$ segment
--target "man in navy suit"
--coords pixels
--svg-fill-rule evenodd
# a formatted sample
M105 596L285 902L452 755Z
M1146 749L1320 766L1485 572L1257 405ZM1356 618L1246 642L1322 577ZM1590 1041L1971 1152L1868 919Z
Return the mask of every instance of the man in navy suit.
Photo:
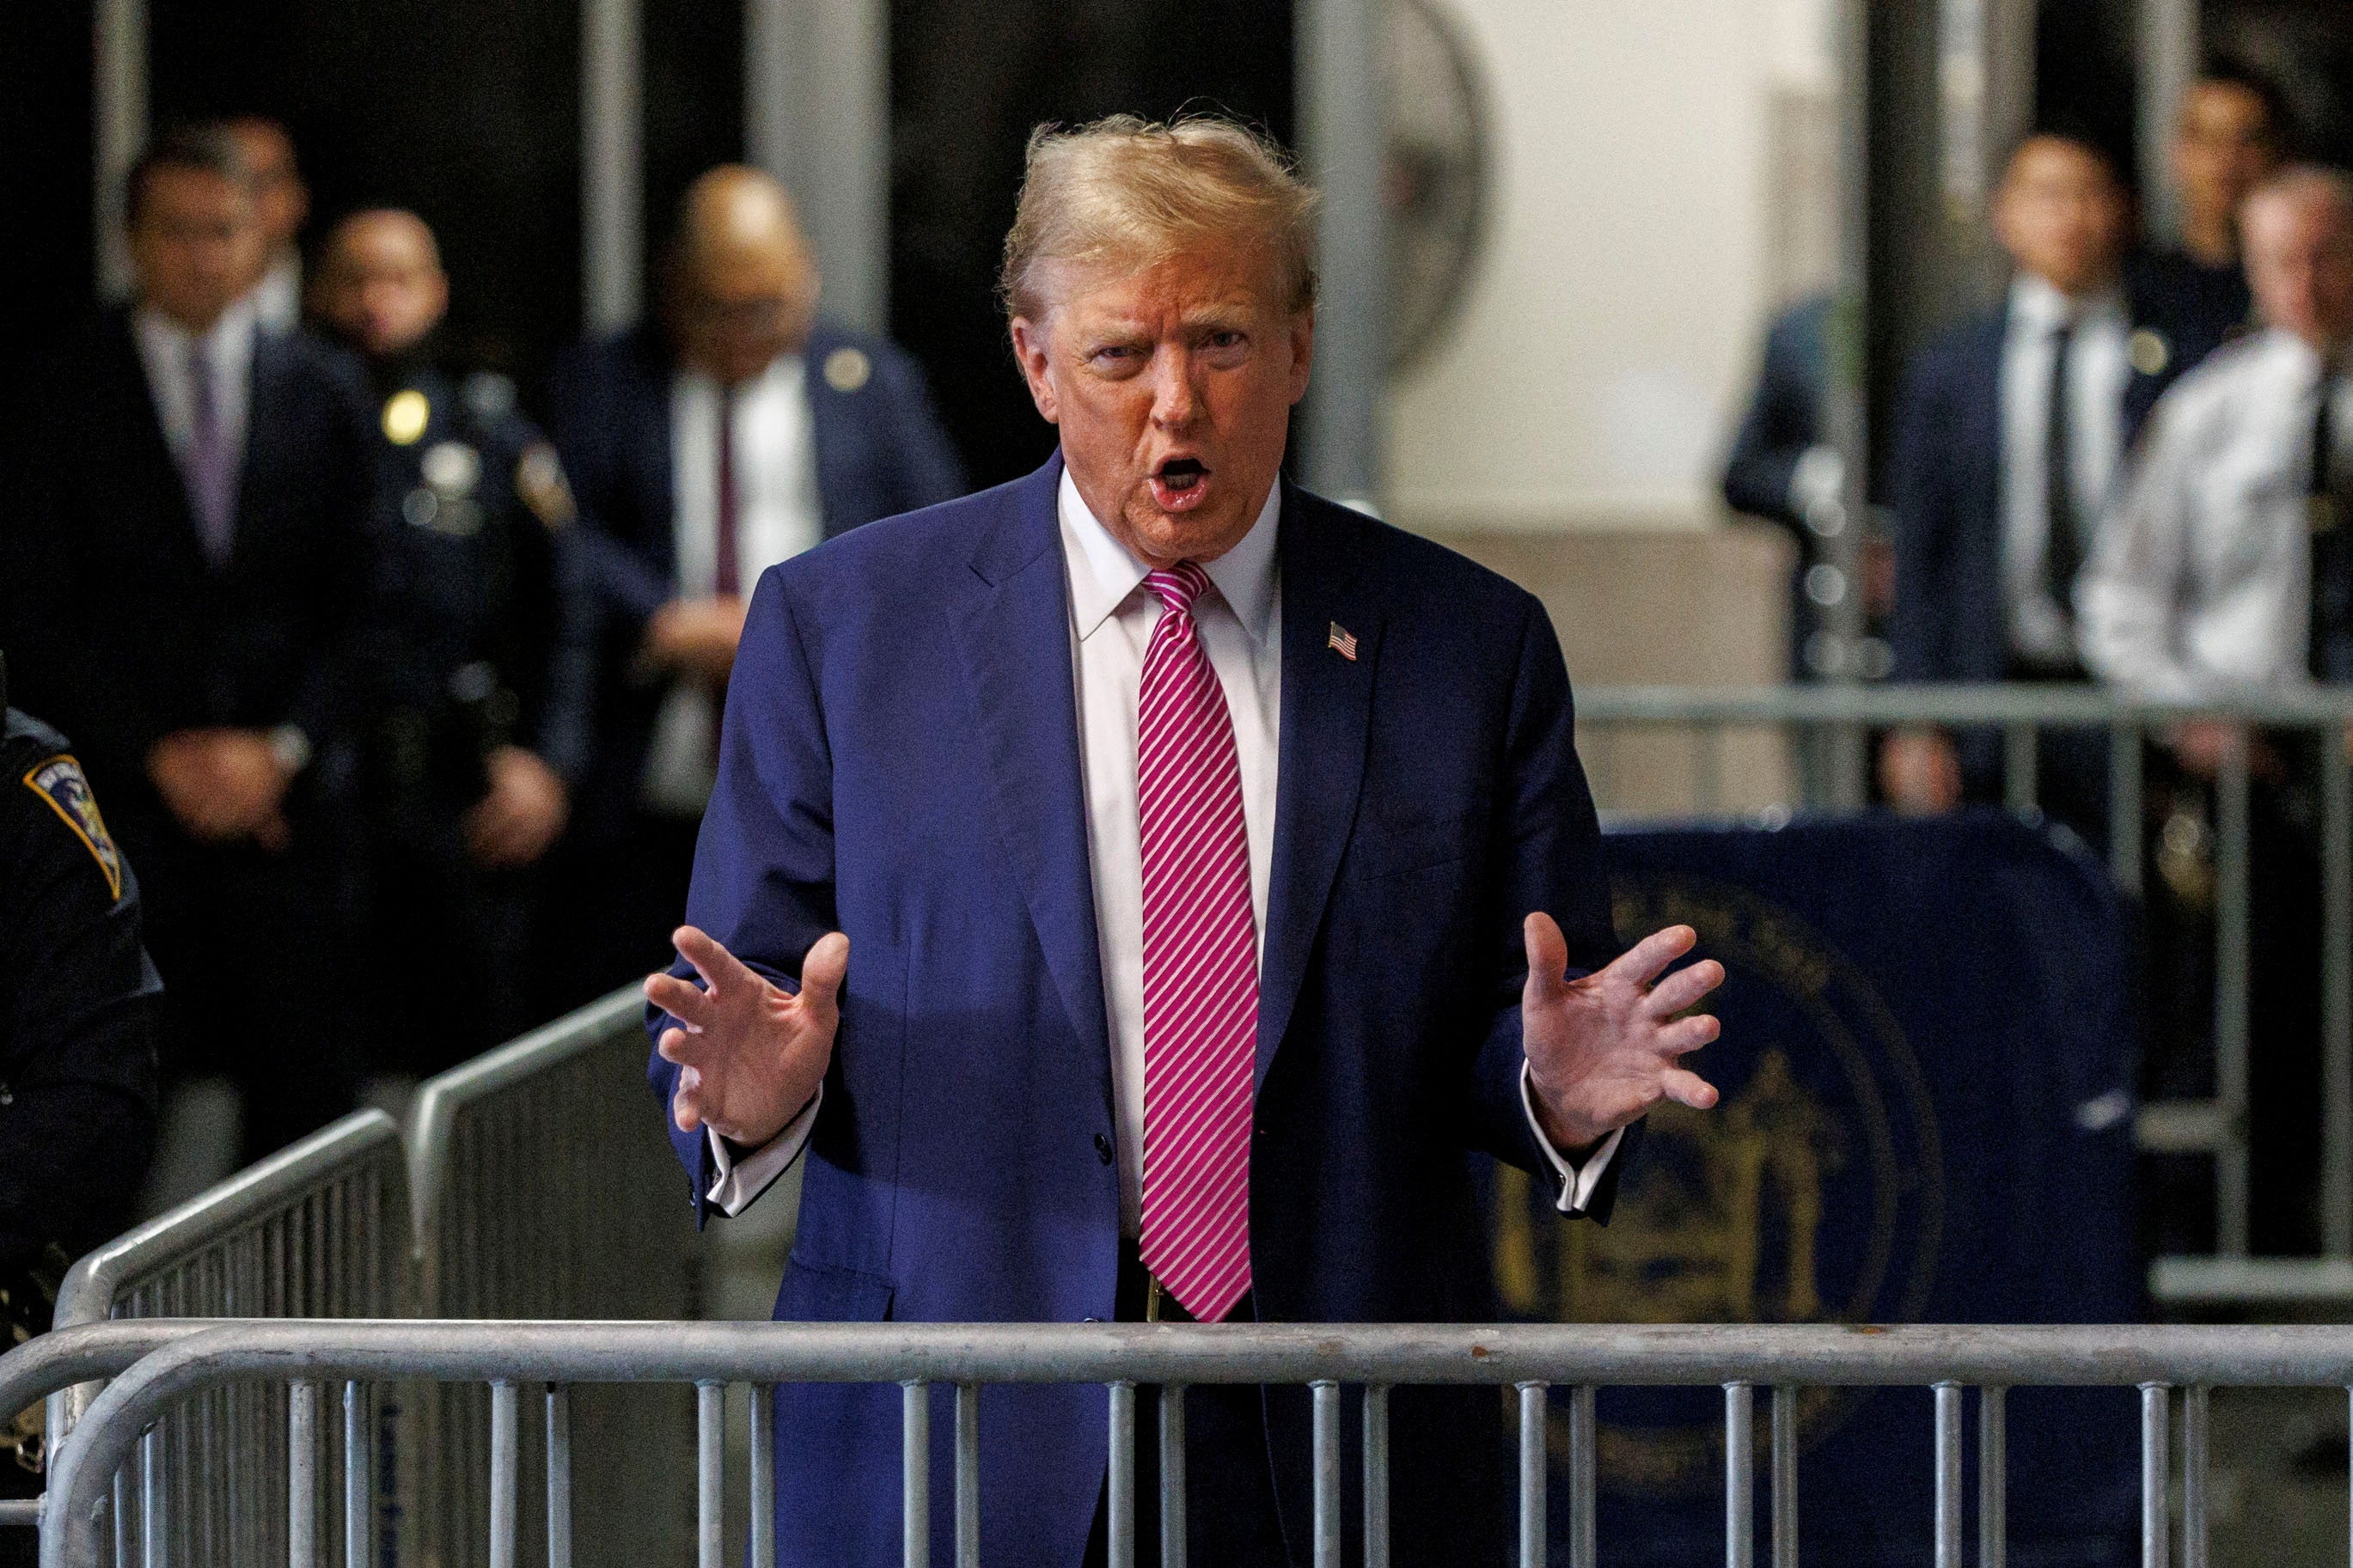
M657 958L684 892L697 822L711 786L718 713L751 586L767 566L863 523L963 494L963 472L913 361L892 345L817 320L819 278L786 192L760 171L730 165L708 172L687 191L667 268L663 321L581 348L558 368L552 392L552 429L578 507L580 541L603 607L596 742L575 803L574 837L561 866L581 887L554 903L587 912L590 923L564 940L583 993L623 983Z
M1004 275L1015 355L1060 451L1029 479L857 531L764 574L745 626L676 967L646 982L657 1047L650 1068L699 1212L736 1213L795 1158L807 1158L797 1243L776 1313L795 1321L1466 1321L1492 1312L1471 1155L1487 1153L1539 1173L1565 1213L1606 1213L1630 1124L1662 1097L1705 1108L1716 1092L1678 1061L1717 1033L1710 1016L1682 1016L1723 977L1711 961L1660 977L1695 939L1678 926L1620 956L1561 653L1534 597L1448 552L1280 482L1290 411L1307 385L1314 332L1313 199L1271 147L1222 121L1154 126L1124 117L1035 138ZM1100 1387L991 1389L979 1428L984 1555L1010 1563L1103 1563L1106 1433ZM1193 1560L1251 1568L1308 1560L1309 1405L1303 1389L1194 1388L1186 1398ZM778 1396L778 1561L864 1565L896 1554L901 1436L895 1389L797 1386ZM1394 1422L1396 1563L1491 1562L1503 1550L1503 1449L1491 1393L1399 1390ZM1155 1494L1147 1444L1139 1444L1139 1498Z
M2178 369L2168 329L2130 295L2120 275L2130 215L2128 195L2109 157L2090 141L2042 132L2026 139L2010 159L1994 205L1994 228L2018 268L2002 307L1951 331L1920 354L1900 396L1890 485L1896 519L1896 598L1890 629L1896 679L1907 681L2083 681L2072 621L2072 587L2143 419ZM1880 755L1883 787L1898 808L1926 812L2000 794L2000 754L1991 736L1917 730L1890 735ZM2045 741L2044 796L2052 812L2095 837L2105 816L2104 738L2066 733Z
M40 439L32 534L35 632L21 649L26 683L77 739L79 758L145 888L147 941L166 986L165 1066L178 1071L224 1071L240 1086L248 1156L268 1152L350 1108L354 1085L334 1002L339 937L346 934L351 757L369 551L364 527L373 473L364 388L355 366L311 339L263 331L248 292L260 245L249 170L227 131L208 127L168 135L132 169L125 196L137 301L106 315L69 347L49 387L53 416Z

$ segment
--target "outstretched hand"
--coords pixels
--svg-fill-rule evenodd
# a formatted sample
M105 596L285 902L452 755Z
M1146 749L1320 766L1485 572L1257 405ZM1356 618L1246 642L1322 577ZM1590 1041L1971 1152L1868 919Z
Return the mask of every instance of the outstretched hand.
M818 939L804 958L799 993L788 993L738 960L715 940L689 925L673 932L673 944L701 975L702 986L665 973L649 976L644 988L648 1000L677 1020L657 1041L660 1056L681 1068L671 1110L679 1129L691 1133L704 1127L747 1149L768 1143L808 1104L828 1070L839 1021L839 994L846 972L849 943L839 931Z
M1721 1025L1713 1016L1679 1016L1723 982L1725 971L1714 960L1703 961L1660 980L1661 973L1696 944L1696 932L1687 926L1672 926L1645 938L1609 966L1580 979L1567 979L1567 942L1551 916L1536 911L1524 922L1528 970L1523 999L1524 1042L1539 1118L1548 1137L1563 1151L1584 1149L1642 1116L1662 1099L1705 1110L1719 1099L1716 1089L1679 1064L1681 1058L1717 1038Z

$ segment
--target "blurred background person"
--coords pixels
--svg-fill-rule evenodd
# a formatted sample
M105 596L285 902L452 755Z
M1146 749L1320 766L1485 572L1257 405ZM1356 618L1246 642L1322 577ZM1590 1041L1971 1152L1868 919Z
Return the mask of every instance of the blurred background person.
M2353 184L2339 171L2301 167L2273 178L2245 204L2248 270L2263 331L2220 350L2160 403L2138 473L2107 525L2078 591L2084 658L2101 678L2136 693L2179 699L2353 681L2353 540L2348 540L2348 496L2353 493L2353 402L2345 381L2353 333ZM2265 1044L2253 1058L2256 1244L2262 1251L2301 1251L2316 1242L2317 964L2317 759L2311 746L2200 721L2178 727L2169 738L2174 762L2194 784L2212 778L2231 744L2246 744L2256 782L2251 804L2254 1037Z
M142 869L148 945L168 986L165 1067L181 1074L225 1073L241 1091L246 1156L266 1153L350 1108L353 1082L338 1003L343 936L347 934L349 747L358 712L353 658L370 566L363 521L373 479L362 391L350 362L304 335L262 331L250 289L261 242L250 174L236 138L217 126L167 133L131 170L124 195L136 299L90 325L51 371L30 531L37 588L36 633L22 651L27 681L72 734L127 855Z
M578 998L620 983L659 963L684 897L699 821L712 784L719 710L750 594L765 568L866 521L955 498L964 477L915 364L893 344L818 321L819 275L788 196L768 174L732 164L705 173L686 192L668 266L661 321L581 348L559 368L551 392L552 424L577 504L602 617L596 752L582 789L565 872L580 881L556 902L587 922L562 943L578 963Z
M2120 274L2130 222L2129 194L2105 151L2081 136L2047 131L2030 135L2010 156L1993 203L1993 229L2016 268L2002 306L1949 331L1920 354L1901 392L1889 485L1895 513L1895 599L1890 629L1896 679L1907 681L2083 681L2071 620L2072 587L2126 451L2162 384L2153 356L2135 351L2158 331ZM1966 799L1999 799L2001 764L1995 736L1914 728L1886 737L1879 755L1882 789L1901 811L1947 811ZM2041 775L2044 807L2099 844L2105 814L2105 736L2044 731Z
M568 819L571 784L586 762L593 673L593 608L572 547L570 499L553 447L514 407L512 384L487 374L455 382L436 358L450 291L432 230L412 212L370 209L343 219L322 246L311 303L320 324L364 363L376 411L373 527L378 548L372 605L381 647L369 661L371 726L364 750L368 883L364 995L376 1039L372 1066L405 1076L425 1076L528 1029L546 998L527 988L539 865ZM474 1001L453 1011L438 990L414 984L423 973L448 977Z
M70 1261L127 1226L152 1147L156 1104L156 1022L161 986L141 942L139 885L112 839L67 738L8 705L5 663L0 663L0 1352L47 1329L58 1285ZM0 1411L0 1498L38 1496L45 1456L37 1407L32 1412ZM0 1564L32 1563L33 1531L0 1531Z
M260 232L259 268L253 288L257 316L263 330L280 333L295 330L302 322L303 264L298 237L310 214L311 195L301 174L293 141L282 123L264 116L246 115L224 122L243 155L252 176L257 223Z
M2241 256L2240 213L2248 195L2278 167L2288 136L2286 106L2274 87L2251 74L2218 69L2200 77L2182 95L2166 164L2179 202L2179 244L2139 253L2131 265L2134 291L2169 329L2168 368L2176 376L2251 326L2253 301Z

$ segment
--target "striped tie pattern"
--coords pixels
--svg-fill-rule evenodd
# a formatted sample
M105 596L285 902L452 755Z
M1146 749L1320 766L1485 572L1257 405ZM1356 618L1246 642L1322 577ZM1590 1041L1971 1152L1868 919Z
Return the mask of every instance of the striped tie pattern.
M1145 1061L1145 1135L1140 1258L1165 1290L1198 1321L1221 1321L1250 1288L1249 1168L1258 988L1256 933L1238 753L1225 695L1199 639L1191 607L1209 581L1198 564L1182 562L1145 580L1165 607L1152 633L1141 679L1138 773L1143 880L1143 982Z

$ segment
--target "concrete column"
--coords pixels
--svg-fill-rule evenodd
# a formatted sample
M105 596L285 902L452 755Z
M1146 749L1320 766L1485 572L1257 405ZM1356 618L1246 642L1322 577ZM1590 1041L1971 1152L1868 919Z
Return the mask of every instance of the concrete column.
M1308 174L1320 189L1324 203L1319 231L1322 300L1318 313L1314 371L1304 406L1305 483L1326 497L1377 506L1382 494L1381 416L1387 366L1386 237L1381 195L1385 141L1378 60L1378 0L1297 0L1294 26L1301 144Z
M123 229L121 200L124 177L147 140L149 114L148 22L146 0L96 0L93 11L94 74L93 86L94 203L96 289L101 300L125 297L132 285Z
M889 187L888 15L885 0L744 0L745 157L786 184L799 206L822 272L824 311L830 319L871 331L885 331L889 316Z
M638 0L583 0L581 79L583 301L585 325L593 332L617 331L638 320L643 302L642 57Z
M2198 0L2138 0L2137 152L2144 209L2150 237L2162 243L2179 237L2179 215L2167 169L2168 147L2181 99L2201 67L2200 7Z

